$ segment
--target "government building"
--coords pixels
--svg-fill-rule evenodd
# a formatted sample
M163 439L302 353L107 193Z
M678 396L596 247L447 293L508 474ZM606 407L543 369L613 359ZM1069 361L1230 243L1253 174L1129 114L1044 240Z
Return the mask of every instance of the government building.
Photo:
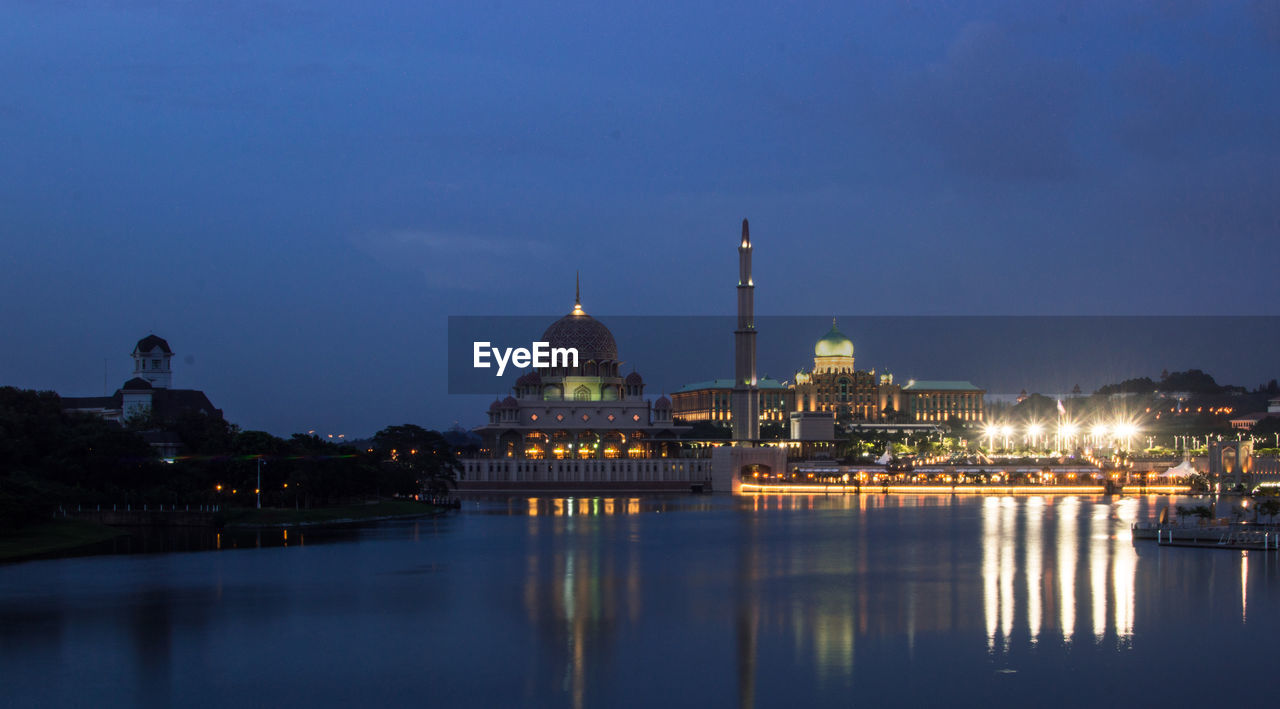
M223 412L215 407L203 391L172 388L172 364L173 352L166 340L151 333L137 342L131 356L133 363L133 376L110 396L90 397L60 397L64 412L85 414L123 425L131 419L148 419L159 427L186 414L198 414L223 419ZM172 457L180 452L181 440L171 432L157 429L140 432L161 457Z
M791 383L767 379L759 380L760 423L787 422L793 413L826 413L839 423L909 422L914 423L980 422L985 416L984 391L966 381L909 380L905 386L896 384L891 373L857 369L854 342L841 332L833 319L832 328L815 342L813 368L799 370ZM729 400L734 381L719 379L684 386L672 395L672 417L681 422L712 421L731 425L732 417Z

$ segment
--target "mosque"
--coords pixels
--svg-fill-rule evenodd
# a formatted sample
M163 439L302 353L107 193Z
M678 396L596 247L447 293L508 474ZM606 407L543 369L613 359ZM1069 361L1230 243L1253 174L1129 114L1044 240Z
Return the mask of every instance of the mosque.
M708 460L679 458L679 437L690 428L673 422L671 401L663 395L652 401L645 397L643 376L634 371L622 376L616 340L606 325L584 312L579 290L572 310L547 328L540 339L554 348L576 348L578 365L535 368L518 377L510 395L489 405L488 422L474 431L482 438L478 457L464 460L458 487L463 490L530 489L675 490L684 491L707 484Z

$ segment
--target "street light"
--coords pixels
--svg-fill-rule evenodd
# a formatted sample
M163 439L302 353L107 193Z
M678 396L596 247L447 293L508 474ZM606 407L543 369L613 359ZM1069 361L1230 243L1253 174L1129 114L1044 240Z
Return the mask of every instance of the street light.
M1107 426L1100 423L1093 426L1091 430L1091 433L1093 440L1095 446L1101 446L1102 441L1107 435L1109 430Z
M260 494L261 490L261 468L263 464L263 460L261 454L257 458L257 485L255 489L256 501L256 508L261 510L261 498Z
M1043 426L1038 423L1032 423L1027 428L1028 435L1031 440L1031 444L1033 448L1037 447L1037 442L1043 431Z

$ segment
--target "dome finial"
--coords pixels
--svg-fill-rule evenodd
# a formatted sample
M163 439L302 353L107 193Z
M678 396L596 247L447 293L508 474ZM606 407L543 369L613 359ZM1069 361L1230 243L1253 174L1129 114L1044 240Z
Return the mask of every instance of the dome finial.
M585 315L585 311L582 308L580 294L580 276L578 271L575 271L575 302L572 314L577 315Z
M750 244L748 220L744 217L742 224L742 240L741 247L746 249Z

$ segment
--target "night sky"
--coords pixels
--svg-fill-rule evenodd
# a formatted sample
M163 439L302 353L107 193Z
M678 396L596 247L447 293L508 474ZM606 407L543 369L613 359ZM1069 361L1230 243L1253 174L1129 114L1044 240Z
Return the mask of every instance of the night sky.
M133 343L154 331L175 349L175 386L202 389L240 425L281 434L310 430L363 436L391 423L476 425L483 415L470 398L448 397L445 343L447 315L563 315L572 305L574 272L580 269L587 312L623 316L732 314L740 219L751 218L758 312L815 317L833 315L1276 315L1280 190L1280 2L1258 2L510 3L10 0L0 6L0 230L5 244L0 270L0 383L88 396L116 389L130 374ZM1245 347L1227 369L1260 378L1275 358ZM651 359L633 364L673 385L689 379ZM979 380L981 374L955 370L940 351L935 378Z

